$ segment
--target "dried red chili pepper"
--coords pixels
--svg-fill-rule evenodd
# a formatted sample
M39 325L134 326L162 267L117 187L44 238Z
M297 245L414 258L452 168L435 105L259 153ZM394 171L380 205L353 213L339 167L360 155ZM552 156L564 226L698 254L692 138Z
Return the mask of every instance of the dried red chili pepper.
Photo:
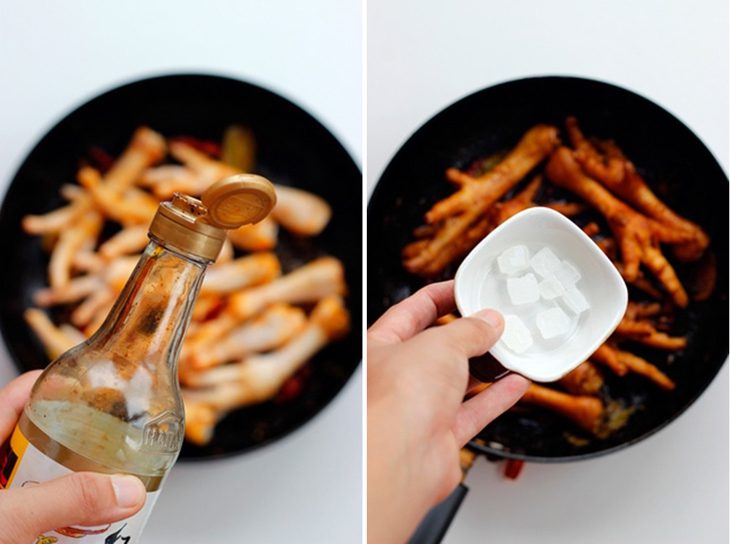
M98 146L93 146L88 150L88 154L92 166L101 172L101 174L105 174L112 166L115 161L114 157Z
M525 462L521 460L507 459L505 466L504 474L506 478L514 480L518 478L524 466Z
M222 151L221 145L217 142L209 140L205 140L189 136L178 136L171 139L173 141L183 143L199 151L216 158L220 158Z

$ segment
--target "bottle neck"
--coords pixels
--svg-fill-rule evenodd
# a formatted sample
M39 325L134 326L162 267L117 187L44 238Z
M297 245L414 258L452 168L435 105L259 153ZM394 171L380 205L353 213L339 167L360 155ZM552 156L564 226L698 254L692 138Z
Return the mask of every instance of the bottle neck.
M113 354L119 359L129 361L132 365L141 364L156 366L163 362L174 375L183 338L189 324L192 311L208 262L167 248L153 239L147 246L121 294L103 325L90 341L95 348Z

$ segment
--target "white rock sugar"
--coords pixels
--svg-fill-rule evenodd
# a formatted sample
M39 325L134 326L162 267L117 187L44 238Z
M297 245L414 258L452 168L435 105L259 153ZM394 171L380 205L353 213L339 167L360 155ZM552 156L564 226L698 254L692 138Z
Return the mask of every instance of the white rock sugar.
M585 297L577 287L573 286L568 288L562 298L563 301L567 307L577 315L582 313L590 308L590 305Z
M525 245L517 245L507 249L500 254L497 260L500 271L505 274L512 275L522 271L528 268L530 264L530 256L529 251Z
M569 316L559 307L549 309L539 312L536 317L536 324L541 336L545 339L551 339L569 332L571 324Z
M554 275L562 263L559 258L547 246L539 251L530 259L530 264L533 270L540 276L544 278Z
M550 247L530 248L521 244L516 244L501 251L496 260L496 266L501 274L499 278L501 288L506 280L506 289L509 302L505 301L505 328L502 338L505 347L515 354L521 354L532 348L536 352L555 349L555 342L566 339L573 329L580 325L579 316L591 308L588 301L579 288L582 274L572 261L561 259Z
M529 273L521 277L507 279L507 289L510 300L515 305L521 305L533 303L539 301L540 295L537 281L534 274Z
M541 281L538 286L541 297L546 300L552 300L563 295L566 290L563 284L554 276L550 276Z
M509 349L518 354L523 353L533 345L533 337L529 330L521 319L515 315L506 315L504 318L505 324L503 333L501 339Z
M575 284L581 279L581 275L574 265L567 260L563 260L555 271L554 276L566 289Z

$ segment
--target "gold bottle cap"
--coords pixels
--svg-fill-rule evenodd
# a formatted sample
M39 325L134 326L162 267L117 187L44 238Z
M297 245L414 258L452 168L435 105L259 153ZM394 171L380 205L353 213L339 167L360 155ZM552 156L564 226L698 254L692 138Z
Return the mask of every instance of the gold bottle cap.
M201 196L201 200L175 192L172 200L161 203L150 227L149 234L160 241L184 252L212 261L216 259L226 238L226 230L239 228L244 225L259 222L269 214L276 202L276 196L273 185L263 177L251 174L239 174L219 181L210 186Z
M273 185L266 179L260 176L252 174L238 174L221 180L213 184L202 194L201 200L207 209L206 222L224 229L235 229L246 224L257 223L265 218L273 208L276 202L276 195Z

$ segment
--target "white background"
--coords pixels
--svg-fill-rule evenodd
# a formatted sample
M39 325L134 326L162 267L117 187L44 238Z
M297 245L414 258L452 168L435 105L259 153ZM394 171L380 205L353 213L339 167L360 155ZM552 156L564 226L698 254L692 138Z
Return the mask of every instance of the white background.
M161 73L201 71L231 75L265 86L288 97L312 113L337 135L359 163L361 156L361 10L359 3L332 0L300 2L172 1L138 2L14 2L0 0L0 188L2 192L26 153L50 126L79 104L106 89L129 80ZM267 448L228 460L196 464L180 463L173 470L151 518L143 540L149 543L288 543L358 542L361 534L361 370L327 409L302 429ZM0 357L0 385L9 380L16 372L4 352Z
M372 188L392 156L413 131L441 109L466 94L504 80L539 74L582 75L612 82L649 97L685 122L706 144L728 172L728 3L724 0L698 2L629 0L607 2L559 1L428 2L413 0L368 0L367 147L368 186ZM601 459L560 465L527 464L519 481L505 481L501 475L502 466L478 461L466 480L471 490L444 541L449 544L483 542L516 544L631 543L728 543L728 370L727 363L707 392L676 423L640 444Z

